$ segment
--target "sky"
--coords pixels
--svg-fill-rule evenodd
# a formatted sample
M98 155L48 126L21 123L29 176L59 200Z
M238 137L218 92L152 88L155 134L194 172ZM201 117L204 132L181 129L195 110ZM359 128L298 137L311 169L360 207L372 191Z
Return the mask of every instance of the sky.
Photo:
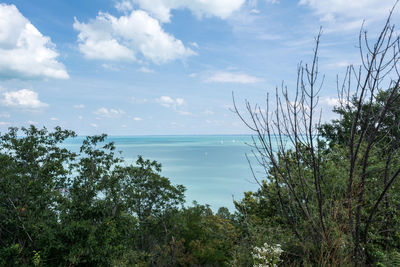
M250 133L232 110L232 92L240 109L245 99L264 106L267 93L274 94L276 86L287 85L289 92L294 93L298 63L311 62L316 36L322 26L322 34L319 55L319 69L325 76L320 102L324 120L331 120L334 115L330 111L337 102L336 77L343 77L347 64L359 65L358 34L363 23L372 41L378 33L395 1L382 0L195 0L17 0L13 1L0 1L0 132L6 132L8 127L19 127L33 124L39 127L53 128L58 125L84 135L105 133L113 135L241 134ZM393 22L399 22L400 6L394 11Z

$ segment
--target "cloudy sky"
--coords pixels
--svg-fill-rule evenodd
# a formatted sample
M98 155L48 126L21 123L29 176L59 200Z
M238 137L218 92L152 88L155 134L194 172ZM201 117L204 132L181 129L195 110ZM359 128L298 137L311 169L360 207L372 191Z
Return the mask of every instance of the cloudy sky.
M335 103L336 74L343 75L346 65L360 63L358 51L358 33L363 22L371 37L376 36L394 2L390 0L226 0L97 0L91 1L71 0L17 0L0 2L0 133L12 126L26 126L30 124L51 128L57 125L85 134L107 133L113 135L174 134L234 134L248 132L231 111L233 91L239 104L245 99L263 104L267 92L272 93L284 80L290 90L295 86L297 65L300 61L309 62L312 58L314 39L322 25L323 29L320 53L320 71L327 74L320 100L326 120L333 116L328 111ZM400 13L398 7L393 17L397 23Z

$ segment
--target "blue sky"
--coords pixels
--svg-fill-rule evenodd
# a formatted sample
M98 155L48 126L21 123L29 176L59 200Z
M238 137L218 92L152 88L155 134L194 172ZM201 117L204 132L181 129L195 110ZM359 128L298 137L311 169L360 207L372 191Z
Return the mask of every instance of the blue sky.
M326 75L320 101L324 120L333 118L330 110L336 102L336 74L343 75L346 65L360 63L357 45L362 20L372 39L382 26L394 1L378 0L353 1L333 0L302 0L298 1L252 0L105 0L88 1L67 0L1 1L0 8L0 131L4 132L10 126L26 126L30 124L51 128L57 125L73 130L82 135L104 133L113 135L224 134L249 133L231 110L233 91L239 104L246 100L263 105L266 93L274 93L275 87L285 81L290 91L294 89L297 67L300 61L309 62L312 58L315 37L322 25L323 29L320 53L320 71ZM394 23L399 21L399 7L394 12Z

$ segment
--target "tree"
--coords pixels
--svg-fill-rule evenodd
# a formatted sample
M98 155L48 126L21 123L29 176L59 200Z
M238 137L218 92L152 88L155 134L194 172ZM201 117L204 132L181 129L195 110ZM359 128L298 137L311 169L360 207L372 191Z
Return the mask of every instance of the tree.
M175 224L172 233L173 238L171 242L166 244L162 249L163 252L155 264L157 266L231 266L234 255L237 239L237 230L230 220L213 213L209 206L199 204L194 202L193 206L183 208L183 210L174 217L173 223ZM169 258L169 262L164 261Z
M161 165L154 161L145 160L140 156L135 165L127 164L122 158L115 156L115 144L105 142L106 135L86 137L83 142L78 153L73 153L62 145L65 140L76 136L75 132L63 130L59 126L52 132L32 126L20 129L10 128L8 133L0 135L0 266L33 265L54 266L65 265L110 266L119 263L119 259L130 253L134 255L136 261L145 253L152 255L155 245L170 241L170 232L174 223L167 224L167 216L180 208L184 201L184 187L180 185L175 186L166 178L160 175Z
M400 57L399 38L390 22L392 10L379 36L372 45L365 30L361 29L359 37L359 44L362 64L360 68L349 66L343 81L338 87L339 105L336 110L342 117L330 124L322 125L318 107L318 95L324 84L319 81L318 58L318 50L321 34L317 35L312 65L299 65L295 96L291 99L286 86L276 90L275 109L272 113L267 99L267 107L265 112L258 106L246 102L247 117L235 106L235 111L248 128L255 133L252 144L257 161L265 170L268 183L262 187L268 187L280 204L279 212L286 228L290 228L300 249L307 254L310 262L336 264L348 259L355 265L374 262L373 252L376 245L376 236L386 231L396 231L383 221L376 220L384 213L392 212L393 218L400 214L396 206L400 198L389 192L396 184L400 171L399 127L400 119L398 112L400 105L399 97L400 75L397 69Z
M48 133L46 129L39 130L33 126L29 128L23 128L24 138L18 137L18 128L10 128L9 132L0 137L0 236L1 243L0 254L0 265L10 265L29 264L35 252L45 245L46 249L41 251L42 254L52 254L54 248L61 245L60 241L52 238L54 231L58 231L58 212L63 199L62 191L66 186L70 171L64 164L74 160L75 154L57 146L67 138L75 136L73 131L64 131L57 127L54 133Z
M122 190L121 195L121 201L126 205L128 213L137 217L138 223L137 230L139 234L136 238L136 247L141 250L149 250L162 240L167 243L171 236L171 225L168 224L169 216L178 208L183 206L185 187L181 185L173 186L168 178L160 176L161 169L161 165L155 161L145 160L140 156L136 162L137 166L132 166L115 169L117 175L123 177L121 185Z

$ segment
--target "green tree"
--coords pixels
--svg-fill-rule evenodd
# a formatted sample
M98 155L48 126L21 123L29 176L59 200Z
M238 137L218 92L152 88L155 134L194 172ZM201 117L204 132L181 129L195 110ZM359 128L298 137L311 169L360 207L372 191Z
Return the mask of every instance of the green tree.
M72 171L66 165L74 160L77 155L57 146L67 138L75 136L75 132L67 131L56 128L55 132L50 133L45 129L39 130L33 126L29 128L22 128L23 137L18 137L18 128L10 128L9 132L0 137L0 238L1 242L0 255L0 265L31 264L35 251L44 257L57 254L58 248L64 245L59 239L55 238L55 234L60 230L59 215L64 200L63 191L67 186L67 180Z
M170 229L174 224L172 215L178 212L184 202L184 187L180 185L173 186L167 178L160 176L161 165L154 161L145 160L140 156L135 165L129 164L115 154L115 144L106 142L106 135L85 137L78 153L70 152L63 144L66 139L76 137L75 132L63 130L58 127L52 132L32 126L20 130L12 128L0 137L0 266L28 265L59 266L59 265L102 266L121 265L119 259L129 256L127 262L139 262L142 255L153 255L154 246L170 242Z
M172 236L171 243L165 243L163 247L160 247L160 253L155 264L157 266L231 266L234 255L237 239L237 230L230 220L213 213L209 206L205 205L201 205L195 202L193 206L184 208L182 211L176 214L173 220L174 226L172 229Z

